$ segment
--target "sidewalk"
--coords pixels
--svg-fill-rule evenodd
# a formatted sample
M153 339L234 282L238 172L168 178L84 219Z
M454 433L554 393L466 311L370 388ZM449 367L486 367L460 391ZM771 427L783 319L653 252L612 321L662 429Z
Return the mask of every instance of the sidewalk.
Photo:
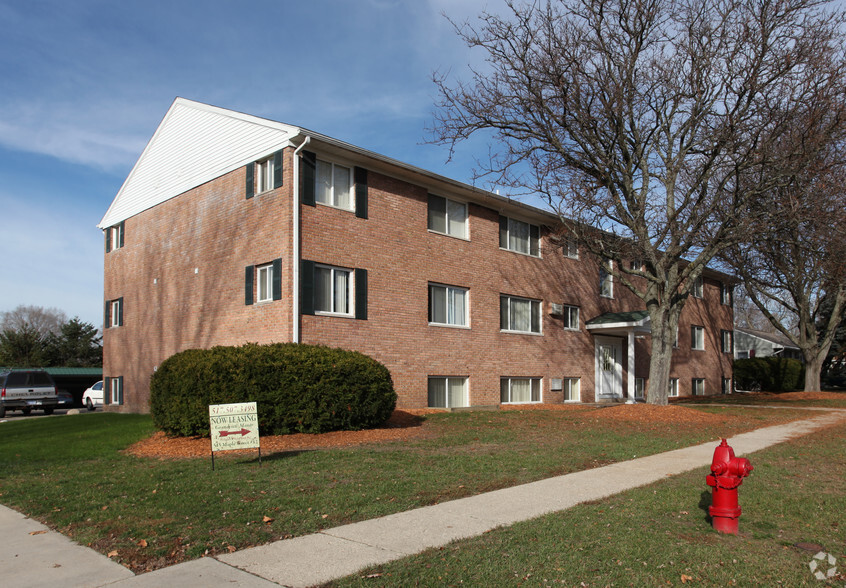
M0 506L0 535L4 540L4 549L0 550L0 566L6 584L12 586L110 586L131 588L148 586L179 585L185 588L222 585L252 587L279 585L297 587L312 586L348 575L368 566L382 564L460 539L478 535L495 528L569 508L581 502L595 500L710 464L717 442L711 441L704 444L579 472L321 531L315 534L277 542L211 558L195 560L138 576L99 553L79 545L8 508ZM729 441L737 455L745 455L846 419L846 410L834 410L803 421L768 427L731 437Z

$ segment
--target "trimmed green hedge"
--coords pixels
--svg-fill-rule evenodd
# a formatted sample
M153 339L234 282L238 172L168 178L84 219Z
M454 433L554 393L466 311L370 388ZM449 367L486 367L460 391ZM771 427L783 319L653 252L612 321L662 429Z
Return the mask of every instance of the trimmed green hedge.
M765 357L761 358L738 359L733 362L733 369L736 388L740 390L779 392L801 390L804 386L804 365L800 360L777 357Z
M256 401L260 434L319 433L337 430L358 430L378 426L387 420L395 407L397 398L388 368L362 353L320 346L297 344L247 345L237 347L216 347L204 350L187 350L170 357L161 364L151 379L151 410L154 426L170 435L188 436L209 435L208 405Z

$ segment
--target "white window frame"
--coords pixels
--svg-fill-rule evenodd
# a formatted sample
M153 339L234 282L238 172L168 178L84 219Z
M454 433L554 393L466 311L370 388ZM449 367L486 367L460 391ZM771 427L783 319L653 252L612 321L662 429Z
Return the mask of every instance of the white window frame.
M679 397L679 378L669 378L669 386L668 397Z
M691 383L691 394L694 396L705 396L705 378L692 378Z
M123 381L122 377L111 377L109 381L110 382L109 397L109 404L114 405L122 405L124 396L123 393Z
M567 238L564 242L562 249L565 257L572 259L579 260L579 253L578 244L576 240L571 238Z
M733 353L734 350L733 345L733 331L729 330L721 330L721 351L724 353Z
M501 404L537 404L543 402L543 393L542 378L522 377L501 377L500 398ZM529 381L529 401L513 401L513 388L514 382L522 382Z
M111 235L110 239L111 243L111 250L121 249L121 237L124 231L124 223L120 223L109 228Z
M704 298L704 280L702 276L700 276L694 280L693 285L691 289L691 294L696 298L700 299Z
M679 328L678 324L675 331L675 335L673 344L673 348L678 348L679 346Z
M721 390L722 394L732 394L732 378L722 378L722 388Z
M122 299L118 298L110 302L110 322L109 327L116 327L121 326L120 321L121 310L122 303Z
M500 328L502 332L538 335L543 335L543 320L542 303L540 300L516 296L500 294ZM523 330L512 328L513 324L513 314L512 305L513 301L530 302L530 307L529 330ZM532 324L537 321L537 331L532 330ZM507 315L504 313L503 308L507 308Z
M562 378L562 387L564 402L581 402L580 378L576 377L577 378Z
M645 378L639 377L635 377L635 390L634 395L635 399L643 399L645 396L645 388L646 382Z
M462 408L469 407L469 378L465 376L429 376L427 390L427 404L429 408ZM444 406L439 406L432 404L432 385L433 381L443 381L444 385ZM457 404L452 404L451 386L458 383L461 387L461 402Z
M255 178L255 193L260 194L272 190L274 186L274 157L268 157L270 158L255 162L254 176Z
M563 307L562 313L563 321L563 329L577 331L580 329L580 314L578 306L568 305L562 305Z
M317 159L315 170L315 203L347 211L355 212L354 173L354 169L352 166L325 160ZM346 187L346 192L350 206L344 206L339 203L339 198L336 183L336 167L347 170L348 176L348 184ZM329 202L320 199L325 195L320 187L321 167L329 166L329 176L331 183L329 190Z
M721 305L732 306L732 288L727 284L721 281Z
M705 330L703 326L691 325L691 350L704 351L705 349Z
M465 240L469 240L468 225L468 207L467 203L459 201L433 194L429 194L427 205L427 227L430 232L449 236ZM432 198L436 198L444 201L444 218L443 216L444 227L443 231L433 228L431 202ZM463 209L461 214L462 220L459 222L453 220L458 208ZM460 226L460 232L455 232L452 230L454 226Z
M599 277L600 281L599 286L599 293L601 297L613 299L614 297L614 284L613 275L610 271L606 270L604 266L600 263L599 272ZM613 260L607 260L607 263L610 269L613 270Z
M499 247L502 249L529 256L539 258L541 257L541 246L540 227L527 222L514 219L510 217L505 217L507 220L505 247ZM514 240L520 239L518 234L516 236L517 228L524 226L527 234L525 244L525 251L518 245L512 246L512 236L514 233ZM532 235L532 227L536 227L538 235L536 244L537 253L532 253L532 246L533 242ZM522 244L522 241L517 242Z
M343 316L350 317L354 316L354 291L355 287L354 280L354 270L347 268L319 264L315 264L314 275L315 280L314 285L315 294L314 297L314 314L325 315ZM330 310L322 309L318 308L320 301L317 293L319 280L318 273L327 270L330 272ZM341 273L347 274L346 280L347 290L345 299L346 311L339 311L337 307L336 285L336 276Z
M257 278L257 302L262 303L272 301L273 297L273 290L272 286L273 282L273 273L272 264L265 264L267 265L257 266L256 270Z
M469 289L460 287L436 283L428 283L428 307L429 325L434 326L443 326L457 328L469 328ZM446 314L445 322L435 320L433 291L444 292L444 306ZM459 313L457 308L456 301L459 294L462 300L463 312Z

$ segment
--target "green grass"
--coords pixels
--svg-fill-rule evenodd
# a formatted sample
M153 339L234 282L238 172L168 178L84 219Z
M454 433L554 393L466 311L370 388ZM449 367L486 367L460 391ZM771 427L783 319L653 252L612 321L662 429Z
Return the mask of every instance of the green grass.
M846 391L827 391L841 396L840 398L818 399L797 399L783 396L778 393L757 393L751 394L737 393L729 395L690 397L685 397L673 400L673 404L685 405L718 403L728 405L745 405L760 406L769 405L791 407L846 408Z
M118 551L117 560L140 572L183 560L303 534L473 494L729 436L745 430L806 416L806 412L735 408L701 408L722 415L728 425L659 424L650 426L603 419L600 410L472 412L430 415L423 427L427 434L419 439L339 449L267 454L260 466L253 455L218 454L216 471L212 471L209 459L161 461L134 457L120 450L153 432L149 416L100 413L1 423L0 431L0 501L104 553Z
M693 586L843 586L846 581L846 492L846 425L841 425L749 455L755 469L740 488L741 515L738 536L722 535L712 530L706 514L711 492L705 485L706 467L603 500L501 529L363 572L330 584L335 587L360 586L676 586L688 583ZM811 575L809 564L814 554L796 547L796 543L815 543L836 557L840 575L831 582L820 582Z

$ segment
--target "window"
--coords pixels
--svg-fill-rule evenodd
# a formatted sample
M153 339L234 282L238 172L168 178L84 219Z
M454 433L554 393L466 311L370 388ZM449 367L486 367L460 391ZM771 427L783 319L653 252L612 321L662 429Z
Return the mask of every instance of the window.
M353 210L353 200L351 196L352 182L352 174L350 168L321 160L316 161L316 188L315 197L317 202L327 205L347 210Z
M467 289L443 285L429 284L429 324L467 327Z
M108 382L109 396L109 404L116 405L122 405L124 396L123 393L123 376L118 377L113 377L107 378Z
M702 299L704 295L704 282L701 276L694 281L693 286L691 292L694 297Z
M105 303L105 311L104 324L105 328L118 327L123 325L123 297L112 300L107 300Z
M722 388L721 390L722 394L732 394L732 378L722 378Z
M565 329L572 330L579 330L579 307L566 305L563 305L563 325Z
M255 163L255 179L256 193L260 193L274 189L274 158L269 158Z
M568 238L563 242L562 250L565 256L572 259L579 259L578 246L577 242L573 238Z
M106 253L124 247L124 231L125 223L122 222L117 225L108 228L104 231L106 240Z
M669 382L669 386L668 397L675 397L679 396L678 382L679 382L678 378L670 378Z
M466 377L429 377L428 384L428 406L434 408L448 408L465 407L469 406Z
M537 403L541 401L541 378L501 378L501 403Z
M704 327L700 326L691 326L691 348L695 350L704 350Z
M467 205L463 203L454 201L438 196L430 194L428 198L428 229L432 231L460 238L467 238Z
M613 275L601 264L599 269L600 291L600 296L609 298L613 298ZM613 261L609 260L605 260L609 268L613 268Z
M733 351L732 331L728 330L721 330L721 349L723 353L732 353Z
M500 248L537 257L540 257L539 242L540 230L538 226L510 218L500 216Z
M645 378L635 378L635 399L643 399L645 394Z
M563 393L565 402L576 402L580 401L580 378L564 378L562 382Z
M257 302L264 302L271 301L273 290L272 286L273 280L273 266L269 264L257 267L258 285L258 293Z
M732 286L725 283L721 283L721 304L725 305L732 306L733 298L733 291Z
M701 378L692 378L692 394L695 396L705 396L705 380Z
M541 333L541 305L540 301L510 296L500 295L501 309L501 330L506 331L529 333Z
M675 333L673 345L673 348L678 348L679 346L679 327L677 326Z
M314 312L348 315L352 315L352 282L351 278L352 270L327 266L314 266Z

